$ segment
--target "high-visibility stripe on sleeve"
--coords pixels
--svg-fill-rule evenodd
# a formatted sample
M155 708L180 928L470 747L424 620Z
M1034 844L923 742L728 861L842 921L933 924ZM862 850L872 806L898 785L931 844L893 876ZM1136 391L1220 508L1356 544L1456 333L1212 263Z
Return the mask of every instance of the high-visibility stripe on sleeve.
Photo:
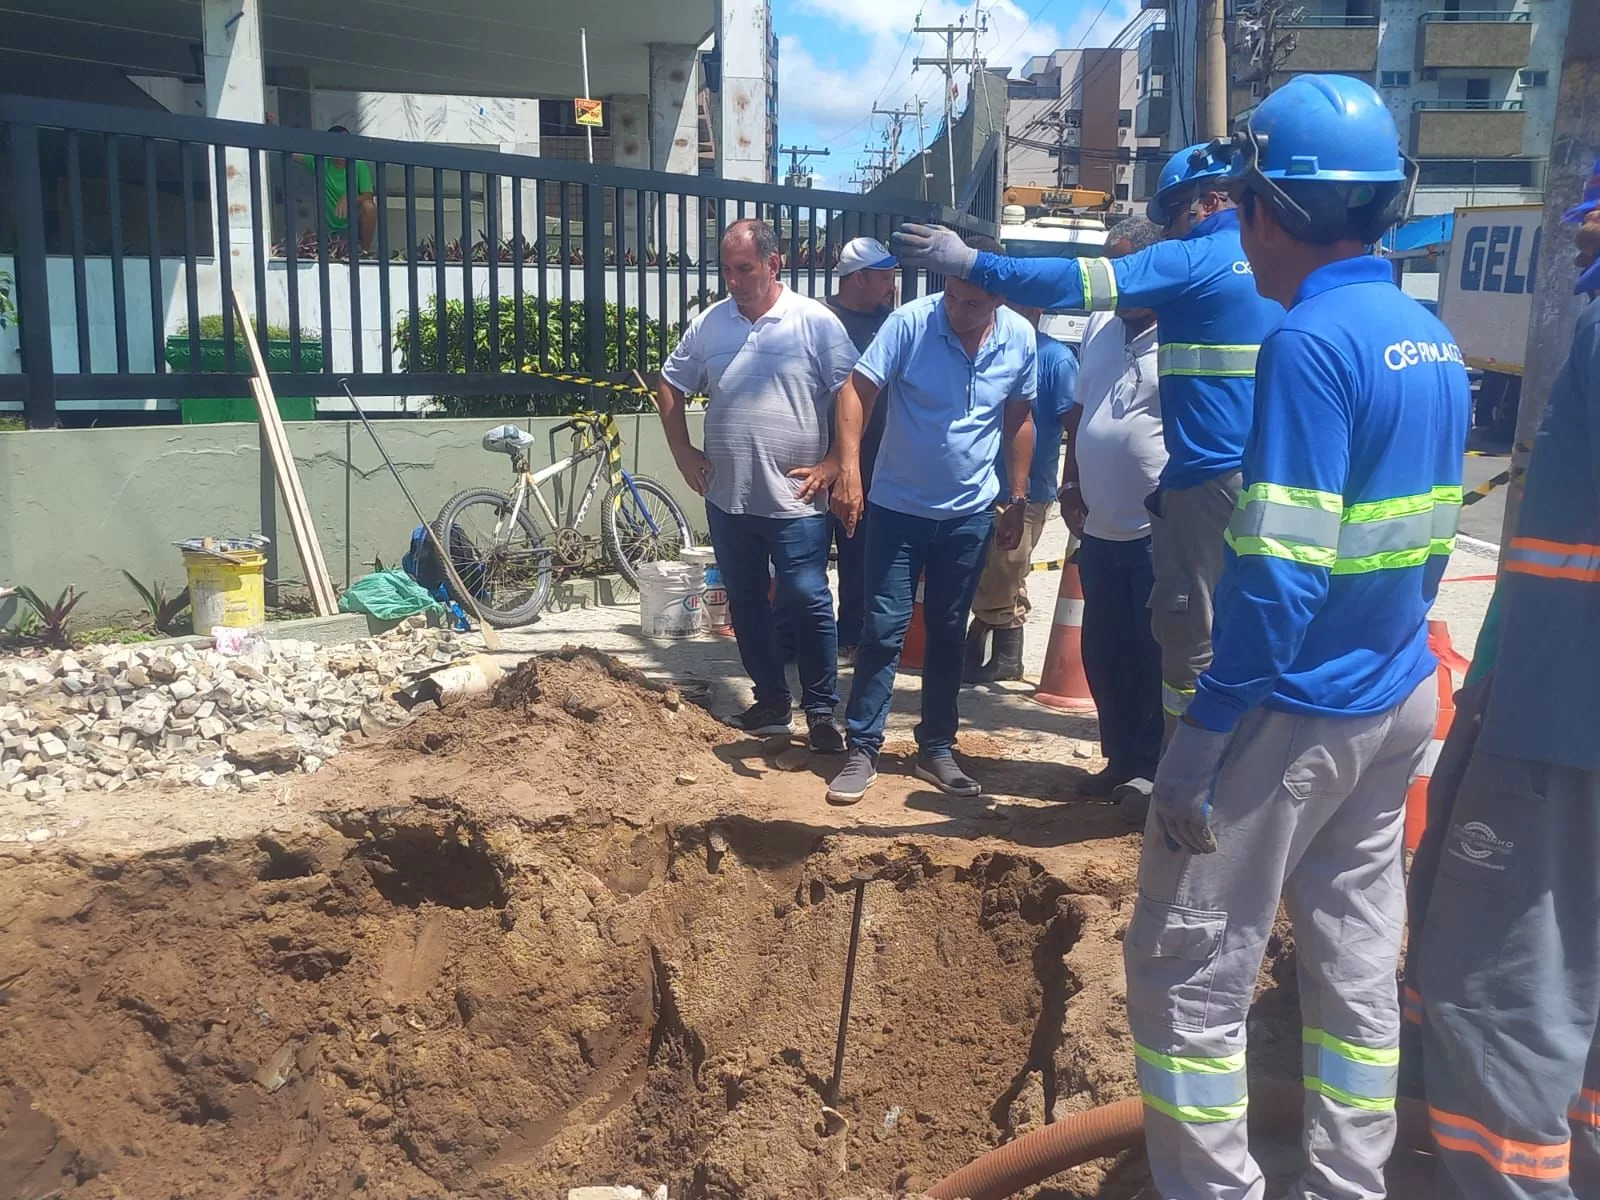
M1404 985L1402 991L1402 1016L1405 1021L1414 1025L1421 1025L1423 1020L1422 1000L1419 992L1409 985Z
M1251 377L1255 374L1260 345L1216 345L1196 343L1162 343L1158 348L1158 375L1167 376Z
M1180 1122L1193 1124L1214 1123L1241 1119L1247 1114L1248 1100L1244 1052L1219 1058L1175 1056L1155 1051L1136 1043L1135 1048L1142 1098L1146 1105Z
M1394 1109L1398 1075L1399 1052L1397 1047L1374 1048L1361 1046L1335 1037L1323 1030L1308 1027L1303 1030L1303 1071L1305 1088L1339 1103L1371 1111L1388 1111Z
M1117 307L1118 291L1112 260L1101 257L1078 259L1083 289L1083 308L1088 311L1112 311Z
M1255 483L1242 493L1224 539L1237 555L1273 557L1317 567L1332 567L1336 559L1343 499L1337 494L1270 483Z
M1577 582L1600 582L1600 545L1561 542L1525 537L1518 537L1513 539L1505 561L1505 570L1510 573Z
M1179 687L1163 681L1162 688L1163 710L1172 717L1182 717L1196 694L1196 689Z
M1435 487L1432 492L1434 504L1430 548L1431 553L1448 555L1454 551L1461 511L1464 503L1464 493L1460 485Z
M1336 494L1276 484L1257 483L1243 493L1227 531L1226 542L1239 556L1258 555L1329 569L1337 576L1422 566L1434 555L1448 555L1453 549L1462 493L1459 486L1438 486L1424 493L1345 505ZM1599 556L1594 564L1600 574Z
M1584 1088L1569 1110L1568 1115L1571 1122L1593 1129L1600 1129L1600 1090Z
M1429 1105L1430 1124L1436 1146L1442 1151L1472 1154L1483 1160L1501 1175L1542 1180L1565 1180L1569 1174L1570 1141L1548 1144L1516 1141L1493 1133L1477 1121Z

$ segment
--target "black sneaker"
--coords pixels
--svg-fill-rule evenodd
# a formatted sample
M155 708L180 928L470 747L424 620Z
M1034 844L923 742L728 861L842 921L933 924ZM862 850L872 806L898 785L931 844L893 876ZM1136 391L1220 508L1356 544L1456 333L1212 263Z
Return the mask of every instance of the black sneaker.
M1151 780L1136 778L1127 781L1118 786L1112 794L1113 801L1117 803L1123 820L1129 825L1141 828L1145 825L1151 801L1153 786Z
M832 804L853 804L859 802L866 792L877 781L876 758L870 751L860 748L851 748L842 768L830 783L826 798Z
M809 747L812 752L823 754L841 754L845 752L846 746L843 732L831 713L820 712L808 715Z
M1117 790L1132 778L1131 773L1124 768L1108 766L1097 773L1074 778L1069 785L1070 789L1075 796L1094 799L1108 800L1113 798Z
M750 735L760 736L793 733L793 723L790 706L757 702L741 713L729 718L727 724Z
M838 658L839 665L843 667L854 667L856 663L858 654L858 647L853 645L841 645L839 649Z
M935 754L919 754L913 771L917 777L932 784L942 792L949 795L966 798L977 798L982 792L981 785L964 772L949 753Z

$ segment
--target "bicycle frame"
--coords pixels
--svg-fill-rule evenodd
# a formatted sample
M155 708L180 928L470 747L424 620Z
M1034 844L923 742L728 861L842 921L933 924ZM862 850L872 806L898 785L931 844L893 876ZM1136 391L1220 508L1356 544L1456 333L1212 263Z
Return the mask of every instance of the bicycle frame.
M525 498L530 495L553 531L563 527L546 501L540 485L591 458L597 458L608 450L606 439L592 439L588 445L536 472L530 471L526 458L518 455L512 466L518 478L512 493L512 506L508 513L497 523L494 536L498 541L516 526ZM598 491L602 476L602 462L597 461L573 518L572 528L580 528L589 507ZM628 488L653 535L659 536L661 529L640 498L631 476L624 468L617 467L623 482ZM585 436L586 426L580 425L574 432L575 443Z

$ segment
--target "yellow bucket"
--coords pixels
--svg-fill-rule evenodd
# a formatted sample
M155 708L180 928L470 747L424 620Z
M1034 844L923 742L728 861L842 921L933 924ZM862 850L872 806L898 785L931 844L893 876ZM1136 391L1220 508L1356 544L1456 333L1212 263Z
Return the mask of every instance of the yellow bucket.
M194 630L198 634L208 634L214 626L249 628L265 622L264 582L265 555L248 551L231 551L230 556L240 561L229 562L208 554L184 551L183 556L190 596Z

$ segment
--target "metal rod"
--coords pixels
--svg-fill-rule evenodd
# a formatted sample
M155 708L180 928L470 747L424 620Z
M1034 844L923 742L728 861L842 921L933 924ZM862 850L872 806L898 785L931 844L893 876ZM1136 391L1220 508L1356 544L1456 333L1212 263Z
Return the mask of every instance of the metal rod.
M589 69L587 47L586 27L580 27L580 48L582 67L584 99L591 99L589 88ZM593 148L593 134L591 126L585 125L585 130L587 149L587 160L590 165L594 163Z
M483 615L475 599L460 577L432 522L425 517L395 464L386 451L365 411L355 397L348 380L341 380L340 385L402 492L437 553L450 584L479 625L487 647L492 650L500 648L500 640L498 634Z
M832 1075L828 1090L827 1103L830 1107L836 1106L839 1098L846 1047L846 1039L852 996L866 886L872 876L858 872L854 877L855 895L842 1001Z

